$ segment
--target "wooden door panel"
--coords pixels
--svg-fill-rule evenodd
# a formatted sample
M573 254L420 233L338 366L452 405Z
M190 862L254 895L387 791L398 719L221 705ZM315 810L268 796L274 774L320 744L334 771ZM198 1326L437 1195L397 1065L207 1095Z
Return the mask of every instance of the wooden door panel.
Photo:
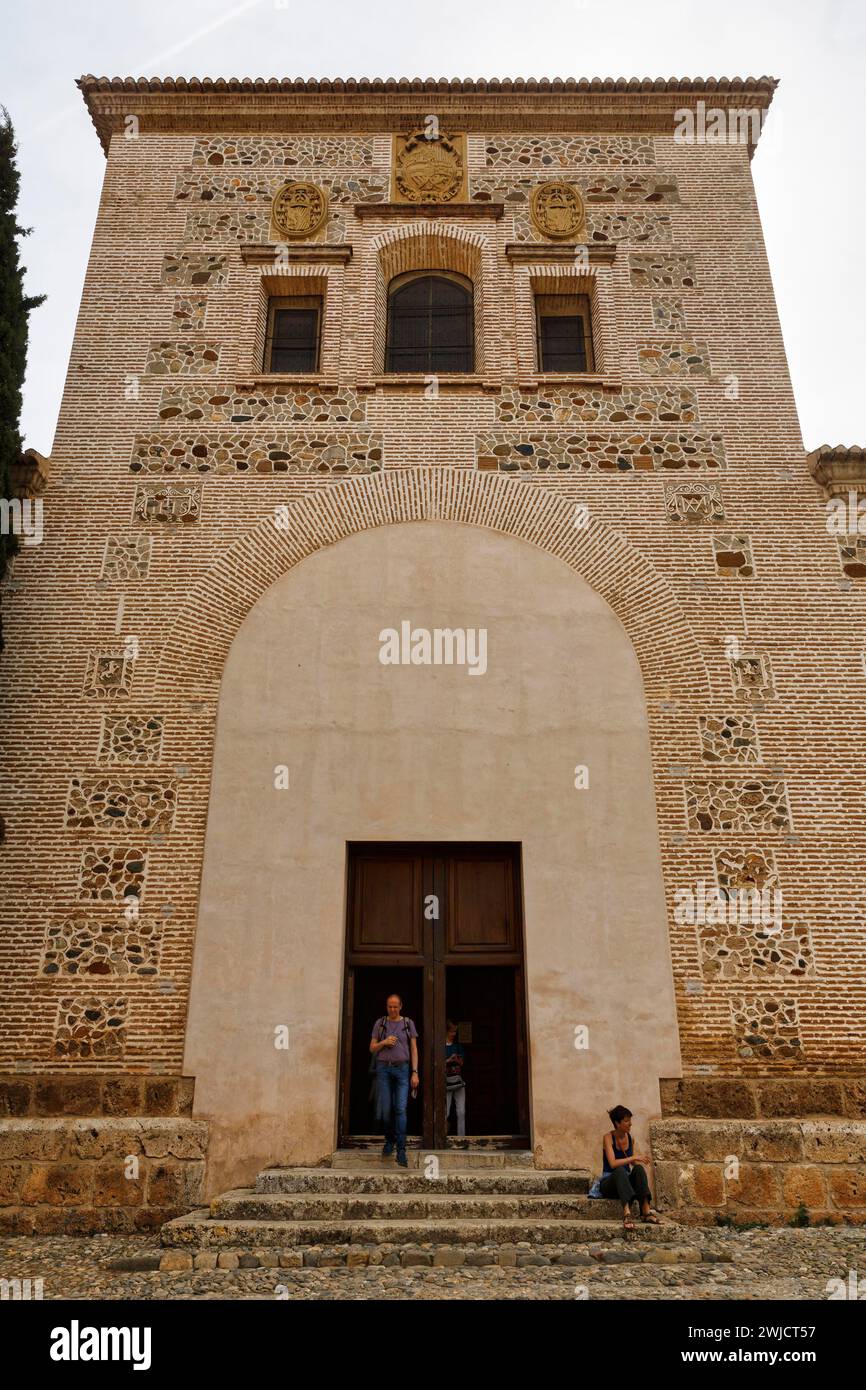
M355 875L351 950L357 955L397 954L418 955L422 952L422 864L417 855L362 855L357 861Z
M447 951L457 953L514 951L517 947L513 906L513 862L510 855L486 856L461 855L454 859L451 868L451 887L447 920Z

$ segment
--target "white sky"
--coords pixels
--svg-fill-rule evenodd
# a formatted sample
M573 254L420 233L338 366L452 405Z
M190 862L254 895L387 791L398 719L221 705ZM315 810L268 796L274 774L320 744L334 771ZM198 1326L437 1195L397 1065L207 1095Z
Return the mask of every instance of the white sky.
M823 443L866 443L864 412L864 148L863 87L866 47L866 0L543 0L402 0L34 0L0 0L5 51L0 56L0 98L10 111L18 139L21 180L20 221L35 230L22 246L29 293L48 293L48 301L32 314L22 427L26 443L47 454L51 447L104 170L104 157L74 79L83 73L112 76L393 77L644 77L775 76L781 80L752 166L806 448Z

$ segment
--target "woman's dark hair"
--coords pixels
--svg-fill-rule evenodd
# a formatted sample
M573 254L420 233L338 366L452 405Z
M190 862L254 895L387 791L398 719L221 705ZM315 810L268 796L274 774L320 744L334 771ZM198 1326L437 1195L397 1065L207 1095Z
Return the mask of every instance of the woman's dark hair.
M608 1112L610 1119L615 1126L621 1123L623 1119L632 1117L632 1112L622 1105L617 1105Z

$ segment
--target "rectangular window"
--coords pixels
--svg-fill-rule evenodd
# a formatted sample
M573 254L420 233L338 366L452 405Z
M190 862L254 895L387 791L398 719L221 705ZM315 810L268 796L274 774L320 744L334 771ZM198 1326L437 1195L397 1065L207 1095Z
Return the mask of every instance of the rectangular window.
M594 371L594 360L589 296L585 294L571 295L536 295L538 357L539 371L543 373L585 373Z
M264 367L267 372L289 374L316 372L319 362L319 347L322 301L317 297L273 298L269 304L267 337L265 346Z

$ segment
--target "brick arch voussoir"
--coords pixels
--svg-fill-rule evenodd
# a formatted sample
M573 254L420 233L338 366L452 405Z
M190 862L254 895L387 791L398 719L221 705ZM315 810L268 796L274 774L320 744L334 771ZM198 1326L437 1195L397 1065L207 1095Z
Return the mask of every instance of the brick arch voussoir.
M207 698L217 696L227 653L241 624L262 593L303 559L356 533L388 525L427 520L444 520L488 529L523 540L558 558L604 599L620 621L635 648L648 700L707 700L710 688L705 664L693 632L668 581L627 540L594 517L585 528L576 526L573 500L501 474L483 475L471 470L418 467L347 479L287 503L283 527L270 515L237 541L206 573L188 595L166 638L155 677L155 697Z

